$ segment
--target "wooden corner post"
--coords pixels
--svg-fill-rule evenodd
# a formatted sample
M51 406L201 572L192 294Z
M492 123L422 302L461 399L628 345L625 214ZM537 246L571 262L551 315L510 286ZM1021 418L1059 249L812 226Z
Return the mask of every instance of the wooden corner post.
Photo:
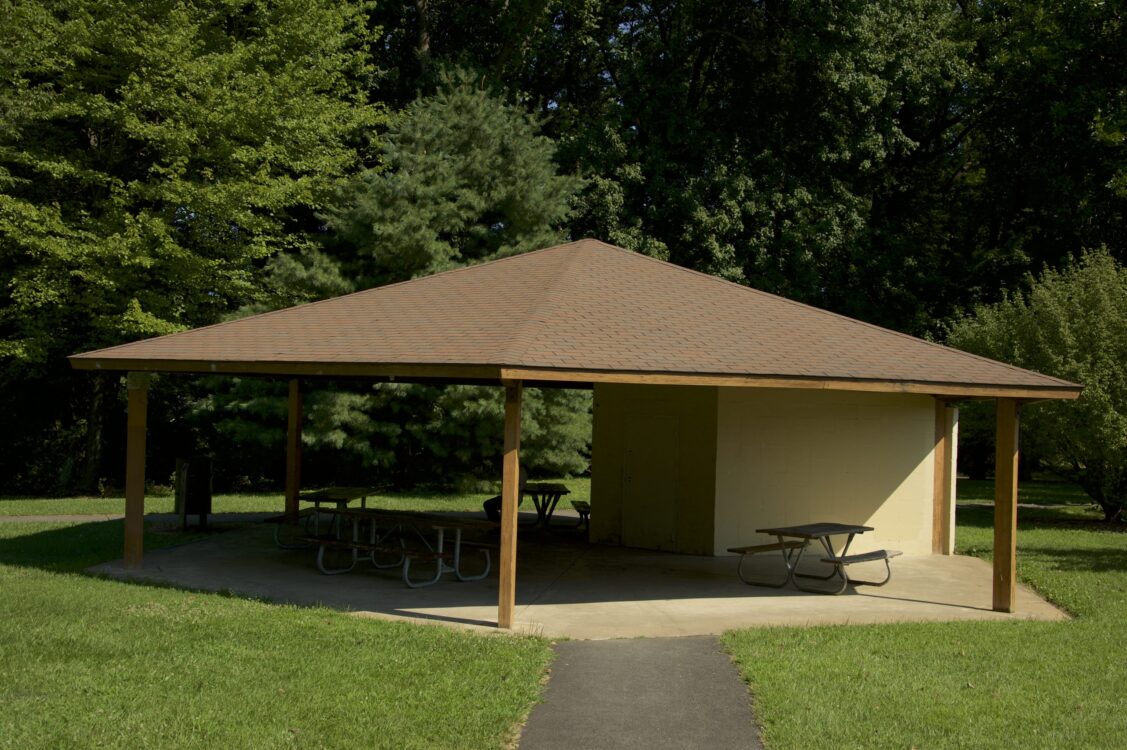
M296 517L299 511L299 501L301 470L303 399L300 380L295 378L289 381L288 412L286 447L285 504L285 515Z
M124 562L127 568L136 569L141 567L143 555L147 407L150 378L148 373L130 372L127 376L127 436L125 485Z
M932 554L952 555L951 517L953 496L951 480L953 453L953 411L943 399L936 398L935 403L935 416L933 485Z
M994 516L993 589L993 607L994 611L1013 612L1015 601L1017 497L1018 492L1019 430L1020 405L1016 399L998 399L996 421L995 511Z
M522 401L522 381L505 381L503 477L502 492L498 619L498 628L512 628L515 598L519 492L519 454Z

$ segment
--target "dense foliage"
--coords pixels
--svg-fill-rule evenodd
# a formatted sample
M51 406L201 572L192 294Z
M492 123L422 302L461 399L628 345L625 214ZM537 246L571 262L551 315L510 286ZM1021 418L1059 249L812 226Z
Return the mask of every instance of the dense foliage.
M1058 472L1075 480L1103 509L1106 520L1118 520L1127 506L1127 366L1127 271L1104 252L1094 252L1060 270L1047 270L1033 283L1027 295L1015 295L993 305L977 307L973 316L956 322L948 341L960 348L1085 385L1085 389L1076 403L1055 401L1028 406L1023 412L1022 447ZM974 412L961 431L975 441L975 431L989 431Z
M556 174L553 142L539 134L529 115L485 90L461 70L447 74L434 94L418 98L388 128L382 166L366 170L341 189L336 208L327 212L334 239L307 261L271 268L272 287L306 292L307 300L328 295L346 278L361 287L392 282L558 243L566 237L558 226L567 218L580 179ZM504 393L497 387L394 384L318 384L306 399L306 482L323 483L390 482L399 487L497 476L499 472ZM206 393L189 415L210 449L217 450L221 480L232 481L279 457L285 411L284 386L253 379L209 379ZM587 468L591 400L589 392L528 389L522 422L522 459L537 477L580 473ZM247 449L259 452L258 460L247 461Z
M0 441L0 468L13 488L71 490L120 476L119 431L118 383L68 372L63 357L70 353L521 251L570 236L594 236L678 263L914 334L934 334L971 307L1022 293L1030 272L1061 267L1088 248L1102 247L1121 263L1127 253L1127 43L1122 2L1041 0L747 3L736 0L501 0L394 3L31 0L0 4L0 416L10 426ZM419 476L406 466L464 452L479 396L471 392L401 394L335 383L312 397L310 448L342 469ZM276 478L281 421L270 385L165 379L152 397L153 477L166 476L171 452L206 447L238 452L248 475ZM549 467L569 471L581 466L586 400L565 393L544 425L571 415ZM456 467L457 474L493 471L485 442Z
M381 168L366 170L342 195L338 209L330 213L330 229L348 254L346 263L362 287L430 274L463 264L487 260L550 246L564 239L563 224L569 215L572 196L582 183L575 177L557 174L553 142L538 133L538 127L528 113L491 95L466 72L457 70L447 74L434 94L408 104L387 135L387 147Z
M0 466L10 483L48 489L92 482L98 471L107 383L69 372L63 357L74 352L212 322L262 294L259 270L266 258L310 246L311 212L325 206L339 180L369 156L372 127L380 121L379 109L366 101L374 70L367 51L371 36L364 8L329 2L112 2L72 0L58 3L6 3L0 25L0 106L4 122L0 130L0 391L0 419L7 425ZM75 458L85 463L81 477L72 475Z

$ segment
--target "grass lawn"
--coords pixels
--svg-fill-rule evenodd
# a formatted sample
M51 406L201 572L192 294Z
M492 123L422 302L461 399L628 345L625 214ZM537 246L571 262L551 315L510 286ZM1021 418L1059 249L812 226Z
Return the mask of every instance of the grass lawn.
M1127 747L1127 716L1123 694L1127 671L1127 532L1105 528L1095 510L1066 507L1019 510L1018 569L1020 578L1076 617L1070 622L970 622L743 630L727 633L723 639L750 684L767 743L772 750L821 746L900 748L966 747L1089 748ZM992 546L992 513L990 509L959 508L957 540L959 552L989 558ZM1022 488L1023 501L1066 506L1077 501L1076 488L1057 484Z
M1078 485L1065 482L1034 481L1019 483L1019 503L1025 504L1063 506L1073 505L1080 506L1093 506L1093 502ZM960 478L957 482L956 494L958 503L992 503L994 496L994 480L973 480Z
M550 655L549 643L539 638L475 635L439 627L362 619L330 610L289 607L218 595L123 583L77 574L91 563L120 556L121 521L88 523L0 523L0 610L4 620L0 653L0 748L117 747L256 747L500 748L537 698ZM184 541L181 535L151 534L145 540L147 550Z
M124 497L99 498L95 497L40 498L18 497L0 497L0 516L27 515L124 514ZM433 491L382 493L368 498L369 506L400 510L454 511L481 510L482 502L492 495L485 493L453 494ZM213 511L217 513L258 512L282 512L284 500L281 493L244 493L240 494L218 494L213 499ZM571 490L571 494L563 498L558 507L571 508L570 500L590 500L590 477L579 478L532 480L563 483ZM146 497L146 513L173 513L173 498L169 496ZM521 507L526 510L532 509L531 502L526 499Z

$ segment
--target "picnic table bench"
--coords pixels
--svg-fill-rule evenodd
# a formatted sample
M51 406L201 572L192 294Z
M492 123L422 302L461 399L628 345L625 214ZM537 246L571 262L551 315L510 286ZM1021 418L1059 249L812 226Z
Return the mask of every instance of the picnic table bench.
M590 516L591 508L589 502L580 500L575 500L571 502L573 508L579 516L579 520L575 528L583 528L589 532L590 528Z
M789 561L791 550L801 548L806 543L799 541L784 541L780 542L728 548L728 551L741 555L737 570L738 575L743 582L752 585L780 588L786 585L790 579L789 573L790 569ZM772 551L782 551L786 559L786 573L781 581L776 582L753 580L746 576L743 569L744 563L751 555Z

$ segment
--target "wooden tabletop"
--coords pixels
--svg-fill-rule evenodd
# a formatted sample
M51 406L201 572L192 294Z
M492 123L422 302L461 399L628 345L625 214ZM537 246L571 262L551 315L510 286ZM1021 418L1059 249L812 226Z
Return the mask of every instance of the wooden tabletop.
M814 523L783 527L756 529L757 533L770 534L770 535L813 539L836 535L856 534L874 530L873 527L829 522Z
M431 526L441 526L449 528L478 529L493 529L498 528L500 523L478 518L466 518L441 514L436 512L395 510L376 508L350 508L337 510L328 509L320 511L326 515L350 518L374 518L397 523L424 523Z
M570 490L563 484L551 483L530 483L525 485L524 492L529 493L542 494L557 493L563 495L570 494Z
M342 502L375 495L382 491L378 488L368 487L329 487L305 491L299 493L299 500L306 502Z

